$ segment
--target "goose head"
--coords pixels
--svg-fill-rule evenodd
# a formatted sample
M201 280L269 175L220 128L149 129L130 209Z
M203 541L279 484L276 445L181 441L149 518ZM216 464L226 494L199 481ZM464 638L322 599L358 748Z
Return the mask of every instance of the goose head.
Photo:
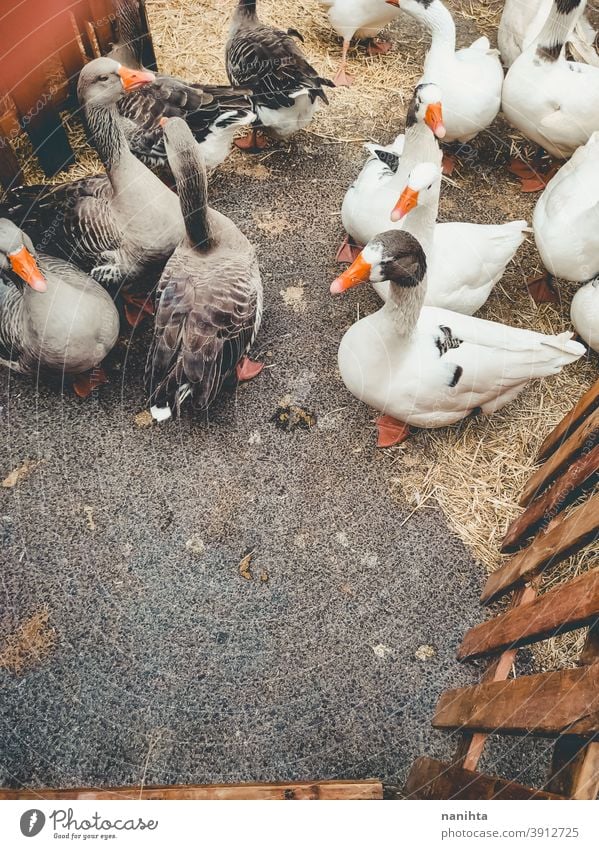
M32 243L28 236L8 219L0 219L0 272L5 273L17 282L24 281L34 290L38 292L45 292L47 288L47 282L36 263L36 252Z
M391 213L391 221L395 222L399 221L412 210L418 206L423 206L436 202L437 195L441 178L441 172L439 166L431 162L424 162L416 165L410 173L407 183Z
M88 63L80 72L77 90L79 101L87 106L93 105L100 106L116 103L125 92L132 91L142 86L155 81L155 76L152 72L142 69L131 69L108 57L101 57Z
M407 113L406 122L406 128L418 122L426 124L438 139L443 139L447 133L443 120L442 95L441 89L435 83L421 83L416 88Z
M348 289L365 282L378 283L388 280L401 289L412 289L421 283L426 273L426 259L425 254L418 240L408 232L399 230L389 230L376 236L367 244L351 266L332 282L330 289L331 294L340 294Z

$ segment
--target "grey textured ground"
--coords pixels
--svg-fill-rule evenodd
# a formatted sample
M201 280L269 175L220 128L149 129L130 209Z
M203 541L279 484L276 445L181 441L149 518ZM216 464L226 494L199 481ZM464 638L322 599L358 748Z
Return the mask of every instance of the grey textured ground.
M0 784L57 785L227 781L376 776L398 785L419 753L446 755L454 746L449 736L433 733L429 718L443 688L472 681L476 670L458 667L453 654L463 631L481 617L477 599L483 576L435 508L416 513L390 496L388 478L402 474L396 454L376 452L370 412L347 394L336 373L336 344L357 310L375 307L375 296L364 291L336 300L327 293L341 224L334 215L362 154L302 137L300 148L272 153L255 173L254 161L237 155L230 170L213 183L213 204L234 218L259 247L268 307L256 350L270 366L257 380L223 399L206 422L186 418L162 427L140 428L134 418L144 407L141 379L145 345L140 336L118 350L111 384L87 402L3 373L0 409L3 445L0 478L28 458L45 461L13 489L0 489L4 564L0 598L0 645L36 612L48 610L47 645L19 674L2 671ZM315 428L286 433L270 421L281 401L290 398L318 416ZM238 563L253 550L252 581L241 577ZM433 657L419 660L419 647L432 645Z

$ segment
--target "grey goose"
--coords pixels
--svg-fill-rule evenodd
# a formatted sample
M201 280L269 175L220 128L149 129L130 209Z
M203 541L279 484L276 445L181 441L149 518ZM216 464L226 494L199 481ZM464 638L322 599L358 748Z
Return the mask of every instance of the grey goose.
M187 398L197 410L205 410L214 400L225 382L252 378L260 372L263 364L252 362L246 355L260 327L263 301L262 283L255 250L248 240L230 219L208 207L206 171L197 146L188 125L181 118L163 119L165 143L171 169L175 177L186 228L185 235L167 264L158 285L154 335L148 355L145 379L154 419L163 420L179 412Z
M18 373L56 372L72 376L75 392L81 396L87 395L94 386L106 380L100 364L116 343L119 330L119 317L115 305L107 292L88 275L67 261L44 254L38 254L27 234L7 219L0 219L0 363Z

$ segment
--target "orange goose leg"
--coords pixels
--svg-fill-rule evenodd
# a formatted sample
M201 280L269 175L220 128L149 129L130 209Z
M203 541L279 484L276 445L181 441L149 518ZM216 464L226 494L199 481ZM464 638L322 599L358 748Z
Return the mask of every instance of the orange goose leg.
M98 387L109 382L106 373L102 367L99 366L89 371L75 376L72 383L73 389L76 395L81 398L86 398Z
M234 143L237 148L247 153L259 153L266 149L269 144L269 140L261 131L254 127L250 133L239 138L235 139Z
M135 295L126 292L121 296L123 297L125 314L127 321L132 328L141 323L147 318L154 315L154 307L152 301L152 296Z
M239 382L248 381L260 374L264 367L264 363L251 360L248 356L243 356L236 366L236 374Z
M386 448L394 445L399 444L408 439L411 433L410 427L404 423L388 415L383 415L377 418L376 423L378 437L377 440L377 447Z
M340 86L351 87L353 84L353 78L346 72L347 60L347 54L350 44L349 40L344 39L343 43L341 64L333 80L335 86Z

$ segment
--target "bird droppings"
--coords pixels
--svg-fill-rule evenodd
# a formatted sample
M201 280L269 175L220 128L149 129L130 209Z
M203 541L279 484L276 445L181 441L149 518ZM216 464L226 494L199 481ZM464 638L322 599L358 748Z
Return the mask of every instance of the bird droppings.
M335 534L335 538L339 545L345 548L349 548L349 540L347 535L344 531L340 531Z
M248 439L248 445L260 445L262 442L261 433L257 430L253 430Z
M263 232L271 236L280 236L291 227L291 223L288 218L280 213L269 210L261 210L261 211L253 213L252 217L256 226Z
M254 553L250 552L243 557L239 564L239 573L242 578L249 581L253 580L253 574L251 570L251 562Z
M197 555L201 555L205 550L205 544L203 539L199 535L194 535L187 540L185 544L187 550L193 554Z
M288 306L294 311L300 313L305 312L306 304L304 298L304 285L297 285L295 286L290 286L280 292L284 302Z
M299 533L294 536L294 545L298 548L302 550L306 550L306 539L304 533Z
M43 464L44 460L25 460L20 466L16 468L7 475L2 482L1 486L4 488L12 488L25 479L38 467Z
M236 174L253 178L261 181L268 179L271 175L271 171L267 167L260 163L253 163L239 157L236 162L234 169Z
M142 428L147 428L152 426L154 419L150 411L146 409L138 413L134 418L135 423L137 427Z
M83 512L86 518L87 526L90 531L96 531L96 525L94 519L94 511L92 506L86 505L83 508Z
M22 623L11 633L6 637L4 646L0 652L0 668L5 670L15 675L20 675L28 670L40 665L51 653L56 643L56 634L54 628L49 625L49 613L46 608L42 608Z
M374 653L378 658L385 659L388 655L392 654L392 649L384 644L379 644L372 647Z
M430 660L437 656L437 651L434 646L425 644L418 647L415 652L415 658L422 661Z
M309 430L316 424L317 419L315 414L297 405L291 404L285 406L279 406L270 420L280 429L286 432L292 432L298 429Z
M270 577L267 571L266 570L262 570L260 574L260 581L264 583L268 583Z

